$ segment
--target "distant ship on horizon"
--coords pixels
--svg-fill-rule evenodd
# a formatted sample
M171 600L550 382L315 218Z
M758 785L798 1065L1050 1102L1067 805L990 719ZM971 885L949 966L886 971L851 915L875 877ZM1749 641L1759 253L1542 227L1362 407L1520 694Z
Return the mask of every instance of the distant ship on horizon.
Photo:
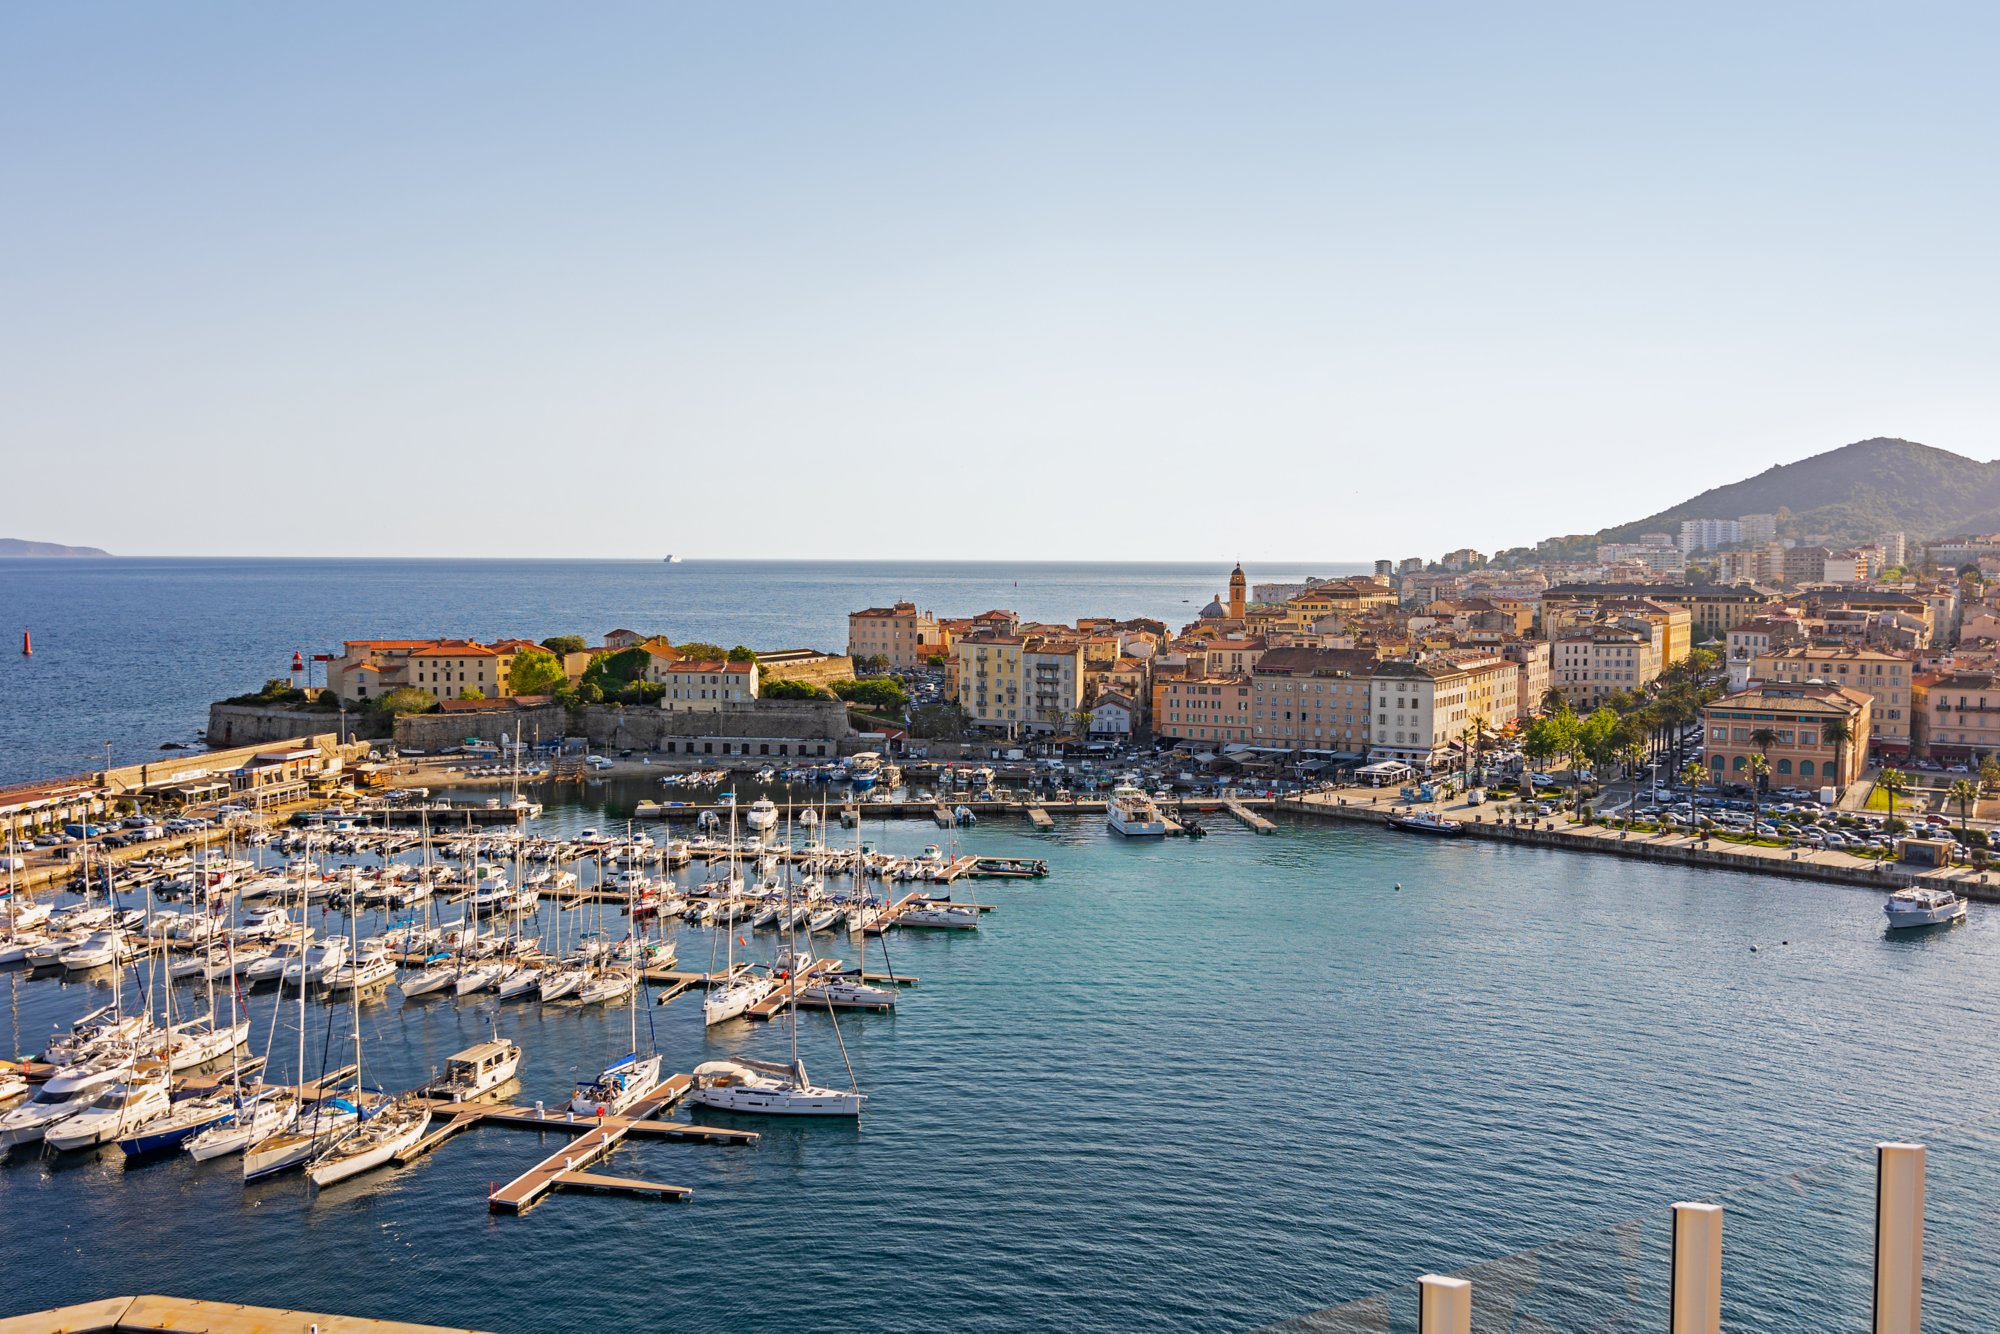
M681 557L673 554L669 554L664 557L663 563L681 563Z

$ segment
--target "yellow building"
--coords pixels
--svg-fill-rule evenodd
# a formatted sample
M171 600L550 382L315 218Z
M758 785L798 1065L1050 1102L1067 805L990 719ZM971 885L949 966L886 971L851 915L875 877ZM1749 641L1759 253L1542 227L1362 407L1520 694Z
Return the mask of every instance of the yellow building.
M955 639L951 650L960 705L972 725L1004 730L1010 735L1017 733L1028 717L1021 676L1023 642L1019 636L987 632L975 632Z
M1756 681L1792 684L1818 680L1849 688L1871 699L1871 733L1878 749L1908 750L1913 738L1912 684L1916 669L1912 661L1904 656L1867 648L1813 644L1761 652L1752 659L1750 676Z
M514 659L526 641L507 641L492 647L470 640L414 639L345 641L342 655L327 664L326 687L343 700L364 701L404 688L418 689L441 701L471 692L488 699L511 695L506 677Z

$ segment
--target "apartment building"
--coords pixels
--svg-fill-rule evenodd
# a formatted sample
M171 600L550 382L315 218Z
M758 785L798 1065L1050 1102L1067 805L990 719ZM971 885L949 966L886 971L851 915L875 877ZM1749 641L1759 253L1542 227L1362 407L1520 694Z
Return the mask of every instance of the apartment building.
M1219 745L1252 742L1252 689L1248 676L1210 676L1194 670L1188 675L1156 675L1152 687L1153 735L1178 741Z
M467 639L345 640L342 654L327 664L326 685L340 699L360 703L402 688L420 689L439 701L455 698L468 691L489 699L511 695L506 679L515 657L528 643L511 639L491 646Z
M1385 661L1375 667L1371 684L1373 704L1369 755L1376 759L1395 759L1424 768L1453 761L1462 751L1465 733L1476 721L1497 727L1512 716L1496 717L1495 711L1508 709L1518 696L1518 665L1500 657L1478 657L1459 662L1437 657L1420 661Z
M1021 670L1024 641L1020 636L989 631L974 631L954 640L952 654L958 701L972 725L1005 731L1010 737L1018 734L1028 717L1022 691Z
M913 602L903 600L887 608L871 608L850 613L848 619L849 637L848 656L852 659L881 657L890 670L920 667L931 656L949 653L949 638L931 612L918 610Z
M1816 680L1850 688L1871 700L1871 737L1878 751L1908 752L1913 740L1912 682L1915 674L1915 663L1908 657L1864 647L1818 643L1765 650L1752 661L1751 679L1758 682L1792 684Z
M1021 688L1024 730L1053 734L1075 732L1084 701L1085 675L1085 642L1077 639L1029 638L1023 640L1020 656Z
M669 712L717 711L727 707L743 705L759 697L760 675L757 663L720 660L694 660L653 653L644 678L664 687L659 707Z
M1378 659L1372 650L1301 648L1272 649L1263 654L1251 673L1253 735L1257 745L1360 756L1369 750L1371 681Z
M1654 639L1652 627L1639 623L1598 622L1566 631L1552 643L1552 684L1578 711L1587 711L1607 702L1614 693L1638 691L1660 675L1662 653Z
M2000 755L2000 675L1985 671L1953 670L1920 674L1913 680L1914 744L1920 754L1940 761L1976 766L1988 755Z

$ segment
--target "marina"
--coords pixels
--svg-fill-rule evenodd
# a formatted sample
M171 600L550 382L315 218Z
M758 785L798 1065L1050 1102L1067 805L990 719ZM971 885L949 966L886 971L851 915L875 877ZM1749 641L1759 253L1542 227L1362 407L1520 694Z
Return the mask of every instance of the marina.
M1047 875L988 879L973 902L982 929L869 936L864 980L907 997L893 1012L843 1012L841 1036L869 1102L857 1128L687 1109L678 1083L707 1061L781 1054L783 1007L706 1030L690 1000L726 975L715 926L670 917L648 929L677 935L678 962L642 970L638 1048L660 1047L668 1074L660 1105L597 1122L560 1111L568 1089L625 1046L629 1022L622 1007L496 1000L492 993L400 1000L395 987L362 1003L365 1082L386 1092L424 1087L497 1033L521 1045L518 1076L476 1103L434 1103L426 1135L393 1165L319 1191L281 1177L244 1186L236 1169L179 1156L124 1168L118 1156L14 1154L0 1168L0 1189L94 1213L201 1208L231 1242L216 1282L244 1275L295 1225L341 1234L392 1208L396 1234L441 1255L461 1243L469 1218L496 1212L506 1227L486 1238L485 1288L448 1285L394 1313L512 1331L524 1301L547 1329L597 1247L639 1243L630 1229L661 1227L775 1263L826 1289L828 1318L903 1323L921 1308L979 1324L942 1277L909 1266L931 1239L902 1218L915 1201L1023 1275L1034 1300L1064 1310L1071 1289L1056 1250L976 1218L1029 1191L1059 1216L1126 1218L1198 1241L1209 1260L1166 1273L1166 1283L1212 1282L1237 1259L1248 1265L1229 1300L1273 1318L1397 1281L1393 1251L1440 1245L1403 1225L1371 1168L1329 1202L1256 1165L1267 1137L1241 1144L1210 1129L1220 1092L1178 1097L1179 1071L1251 1068L1264 1078L1307 1079L1281 1053L1318 1042L1324 1062L1378 1071L1356 1081L1308 1080L1325 1107L1281 1114L1285 1142L1359 1153L1362 1123L1397 1130L1417 1102L1460 1127L1505 1117L1512 1156L1551 1142L1513 1082L1551 1039L1593 1055L1555 1073L1563 1088L1600 1109L1580 1124L1585 1157L1547 1183L1511 1182L1550 1225L1629 1213L1647 1182L1719 1181L1825 1155L1892 1117L1915 1125L1975 1098L1986 1062L1939 1072L1923 1102L1855 1064L1840 1091L1811 1080L1723 997L1820 958L1869 995L1868 950L1915 949L1880 1024L1946 990L1980 992L1975 955L1990 927L1979 914L1947 936L1883 931L1877 894L1632 862L1615 890L1597 884L1598 859L1475 839L1432 841L1278 810L1268 834L1232 819L1198 842L1119 839L1098 812L959 829L960 856L1047 867ZM1642 1102L1677 1096L1661 1083L1613 1096L1590 1066L1642 1037L1655 1003L1649 977L1699 980L1698 1013L1738 1050L1714 1077L1755 1060L1803 1101L1784 1142L1719 1167L1639 1118ZM1173 1220L1121 1193L1139 1180L1117 1165L1125 1155L1174 1190L1227 1170L1307 1215L1368 1219L1366 1246L1332 1233L1272 1268L1250 1218L1225 1201ZM898 1273L909 1291L884 1305L841 1295L841 1266L756 1203L775 1189L797 1192L804 1211L846 1210L883 1248L863 1273ZM110 997L104 977L47 975L8 970L18 1052ZM1461 1005L1504 1006L1517 1036L1481 1058L1464 1095L1439 1100L1427 1071L1457 1047L1451 1015ZM1094 1311L1128 1327L1182 1323L1208 1305L1179 1305L1158 1279L1111 1281ZM295 991L247 990L255 1036L243 1063L263 1058L273 1009L287 1014L258 1083L293 1087ZM600 928L615 941L627 917L611 895L573 908L547 898L526 914L550 948ZM615 807L554 805L525 832L554 846L624 824ZM1248 970L1294 1002L1246 1031L1214 1010ZM1444 1008L1401 1013L1405 1052L1388 1069L1371 1046L1414 971ZM861 830L883 858L919 859L939 831L924 814ZM364 871L378 859L358 849L328 856L331 895L309 909L321 937L346 935L340 861ZM814 1071L843 1069L829 1016L801 1006L797 1040ZM177 1286L145 1253L116 1241L84 1270L115 1262L124 1288ZM1441 1240L1475 1258L1499 1237L1536 1238L1480 1211ZM330 1032L337 1057L350 1002L308 998L314 1060ZM1334 943L1331 976L1308 974L1282 942L1303 928ZM1588 1184L1593 1162L1615 1143L1636 1184L1614 1196ZM689 889L726 875L728 858L641 870ZM1787 945L1731 926L1742 902L1785 915ZM870 878L886 909L913 908L945 886ZM1133 1022L1144 1025L1167 1064L1157 1078L1123 1060ZM1049 1170L1010 1167L1022 1133L1057 1148ZM738 924L751 962L768 966L778 944L768 929ZM304 1083L307 1096L354 1086L337 1059ZM970 1098L993 1065L1042 1075ZM693 1298L730 1308L720 1274L691 1276ZM1073 1146L1066 1127L1108 1107L1124 1111ZM291 1301L337 1307L336 1289L308 1277ZM1058 1049L1109 1085L1079 1085L1049 1062ZM1510 942L1498 976L1472 967L1494 940ZM7 1244L33 1255L33 1229L0 1220ZM515 866L482 850L431 864ZM449 921L468 912L470 894L431 907ZM1171 968L1180 984L1169 994L1140 985ZM844 932L826 955L862 959ZM361 934L398 918L370 907ZM517 1244L538 1257L501 1274ZM407 844L395 859L422 865L424 846ZM1638 912L1639 935L1606 933ZM304 855L265 845L274 863ZM1592 941L1589 964L1567 941ZM1417 1184L1419 1201L1450 1187Z

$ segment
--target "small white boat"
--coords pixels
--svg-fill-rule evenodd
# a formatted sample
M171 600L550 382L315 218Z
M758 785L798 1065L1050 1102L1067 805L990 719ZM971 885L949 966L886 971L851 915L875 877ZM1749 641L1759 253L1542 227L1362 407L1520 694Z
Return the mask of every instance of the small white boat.
M634 1053L626 1055L605 1069L594 1082L576 1087L569 1105L570 1110L583 1116L615 1115L621 1113L659 1085L663 1059L658 1053L642 1058Z
M45 1143L59 1151L69 1151L96 1146L119 1139L170 1108L171 1102L164 1080L155 1079L135 1082L120 1082L103 1091L89 1107L49 1128L44 1136Z
M797 1004L808 1008L855 1009L883 1011L893 1009L897 1001L897 990L867 984L858 970L850 973L818 974L797 991Z
M267 1090L238 1101L233 1119L201 1130L183 1145L197 1162L239 1152L276 1134L290 1126L298 1115L299 1103L294 1095L278 1090Z
M896 916L893 921L896 926L926 929L971 930L978 928L980 915L977 909L942 901L926 900Z
M522 1056L521 1048L512 1039L496 1038L448 1056L444 1075L427 1090L432 1096L460 1102L476 1098L506 1083L516 1076Z
M49 1080L36 1089L28 1100L0 1115L0 1148L41 1140L50 1128L92 1106L108 1088L119 1085L132 1071L128 1063L92 1073L88 1079Z
M1951 890L1939 887L1913 887L1894 892L1884 904L1889 929L1901 929L1951 924L1965 919L1968 909L1966 900L1960 898Z
M364 948L361 957L341 964L326 975L324 985L330 994L345 994L351 991L366 991L371 988L385 985L396 976L396 966L384 948Z
M636 970L624 968L612 968L597 974L582 983L577 990L577 997L580 1003L588 1005L620 1000L629 995L637 987L638 977Z
M312 1158L307 1174L316 1186L325 1187L388 1163L395 1155L418 1142L427 1130L432 1115L428 1105L397 1100L378 1110L347 1133L324 1146Z
M248 1182L304 1165L320 1147L342 1135L357 1119L357 1108L343 1099L322 1099L310 1107L301 1108L291 1125L251 1144L244 1152L244 1180Z
M857 1117L867 1096L856 1091L823 1088L811 1084L801 1061L795 1061L790 1065L742 1058L705 1062L695 1067L691 1100L698 1104L730 1112L771 1115Z
M308 946L303 956L286 964L282 972L282 987L289 988L323 982L329 975L346 963L348 956L348 943L344 937L335 937Z
M768 997L776 986L770 979L758 974L746 974L727 983L709 990L703 1002L705 1025L711 1026L742 1015L750 1006Z
M587 968L575 965L558 965L541 970L537 980L540 999L545 1002L561 999L575 993L589 976Z
M774 803L767 797L760 797L745 809L744 818L747 825L752 831L763 832L772 829L776 824L779 812Z

